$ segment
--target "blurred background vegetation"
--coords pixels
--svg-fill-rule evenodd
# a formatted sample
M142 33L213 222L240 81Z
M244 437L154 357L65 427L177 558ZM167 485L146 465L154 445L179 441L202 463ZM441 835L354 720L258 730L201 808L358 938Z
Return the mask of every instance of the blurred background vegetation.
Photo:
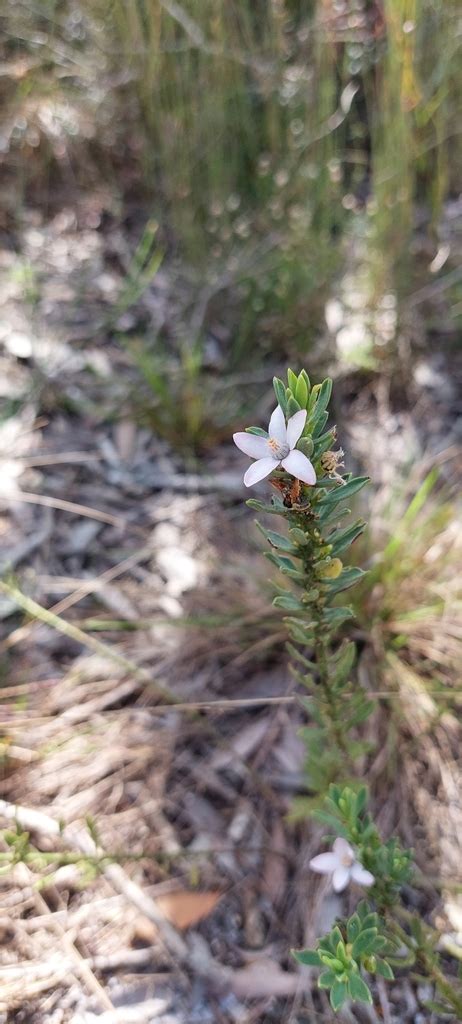
M165 821L152 820L149 767L162 729L143 738L146 761L132 768L139 789L124 793L105 818L114 773L138 757L139 732L123 725L133 702L150 708L157 695L145 684L146 664L181 698L261 699L261 707L215 718L209 732L165 728L166 815L188 873L197 809L189 820L182 802L196 784L216 810L216 794L206 788L214 746L251 734L238 757L254 766L245 784L270 835L274 819L273 794L266 807L256 784L274 744L252 733L272 721L266 699L288 693L284 656L285 626L272 602L260 545L243 502L240 458L231 443L231 430L268 422L273 374L306 367L313 381L334 377L334 411L347 468L370 474L368 530L357 544L353 561L370 570L353 594L360 681L383 702L372 742L383 751L367 777L390 831L413 809L405 845L415 845L427 872L428 850L435 850L435 874L461 862L461 821L449 827L460 782L460 724L447 716L461 707L460 676L462 625L460 492L461 449L462 167L462 12L457 0L7 0L0 10L0 72L2 199L0 214L0 502L0 534L8 549L0 589L0 693L13 722L27 708L25 721L5 729L4 793L69 819L88 814L101 821L107 848L119 846L119 818L136 802L133 823L122 836L127 849L164 832ZM282 950L301 943L297 905L311 898L298 841L289 830L287 844L302 875L281 885ZM296 752L300 712L294 701L282 763L302 775ZM217 825L224 835L241 797L240 780ZM105 657L109 668L80 665L86 649ZM124 693L113 697L115 664L121 656ZM90 747L66 708L93 729ZM222 876L210 879L201 865L201 883L221 889ZM275 823L285 829L289 796ZM149 864L144 877L157 883L162 876ZM95 677L102 710L94 718ZM38 641L22 643L39 622ZM90 782L81 796L82 765ZM139 830L146 805L146 833Z
M225 370L256 366L267 356L304 355L325 333L325 310L345 270L372 316L358 329L340 337L340 348L352 364L372 367L395 355L402 333L419 346L435 327L431 316L415 326L407 305L417 290L436 283L444 266L446 288L453 293L446 335L455 336L461 313L462 287L459 274L446 278L453 265L452 248L441 227L443 204L457 193L457 170L461 162L460 114L462 86L457 70L462 42L458 0L204 0L44 0L38 5L18 0L0 15L3 39L1 151L11 183L8 216L20 219L22 203L34 201L53 207L64 188L109 188L119 201L121 216L137 207L140 247L134 257L149 262L154 244L181 268L191 287L178 340L181 366L193 384L199 370L206 326L218 308L226 323ZM169 358L158 337L159 363ZM151 366L151 385L160 387ZM146 349L141 364L149 371Z

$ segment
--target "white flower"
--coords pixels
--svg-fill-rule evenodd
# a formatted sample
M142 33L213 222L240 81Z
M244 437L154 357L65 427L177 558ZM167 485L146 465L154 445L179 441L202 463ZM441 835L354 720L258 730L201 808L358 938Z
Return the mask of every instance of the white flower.
M374 876L356 859L354 851L347 841L339 836L334 842L332 851L315 856L308 864L313 870L322 874L332 874L332 882L335 892L342 892L351 880L363 886L371 886L375 880Z
M301 410L289 419L286 426L284 414L279 404L271 416L268 429L268 438L244 432L237 432L232 436L238 448L247 455L257 460L247 471L244 477L244 483L248 488L267 476L280 465L293 476L307 484L312 485L316 484L316 474L311 462L303 453L295 448L304 428L307 414L306 410Z

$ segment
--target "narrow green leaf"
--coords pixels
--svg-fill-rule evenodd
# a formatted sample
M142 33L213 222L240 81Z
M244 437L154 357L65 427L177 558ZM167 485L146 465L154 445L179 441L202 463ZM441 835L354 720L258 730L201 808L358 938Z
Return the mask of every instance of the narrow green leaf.
M261 436L267 438L268 436L268 432L261 428L252 426L250 427L245 428L245 432L258 436Z
M303 611L303 606L295 596L289 594L285 595L279 595L273 599L273 605L288 611Z
M300 551L288 538L275 531L264 528L258 521L255 521L258 529L273 547L291 554L300 557Z
M273 386L278 404L279 404L285 414L286 414L287 410L286 389L284 384L282 380L274 376L273 381Z
M323 621L329 629L334 629L338 628L349 619L354 617L354 611L349 607L343 607L341 608L325 608L323 612Z
M308 387L302 373L300 373L296 384L295 393L295 398L299 403L302 409L305 409L306 407L308 396Z
M295 620L288 618L284 619L289 625L290 632L293 640L304 645L308 645L312 643L314 636L313 627L309 628L303 625L301 619L299 625Z
M333 430L331 429L324 434L316 438L314 445L313 460L315 461L319 459L322 454L328 450L334 445L335 441Z
M275 502L271 505L254 498L246 500L246 505L250 508L256 511L268 514L282 515L288 517L288 510L284 508L282 501L276 498L272 500Z
M289 419L294 415L300 410L300 406L296 399L291 396L288 400L287 405L287 415Z
M372 1004L372 996L369 988L360 976L359 974L351 974L349 980L348 986L350 995L353 1000L362 1002Z
M353 524L332 534L327 539L328 543L332 545L332 555L337 556L349 547L364 531L366 524L363 520L358 520Z
M292 658L298 662L307 669L312 672L316 672L317 668L316 664L307 658L295 647L289 641L287 644L287 649Z
M274 551L265 552L265 557L275 565L281 570L290 570L295 568L290 558L284 555L279 555Z
M387 980L394 980L394 974L391 967L385 960L381 959L377 959L376 966L376 973L380 975Z
M321 962L319 954L316 950L311 950L307 949L305 950L293 950L291 951L294 958L301 964L309 966L321 966Z
M333 580L323 580L322 582L327 592L331 595L347 590L358 582L366 573L365 571L357 567L348 567L343 569L339 577Z
M359 817L365 810L367 805L368 795L368 791L366 786L361 786L356 795L356 816Z
M330 996L330 1002L333 1010L336 1012L341 1008L346 999L348 994L347 985L345 982L335 981L331 989Z
M336 489L328 491L323 497L319 503L320 507L330 506L346 499L360 490L369 482L370 477L356 477L351 479L344 485L339 484Z
M318 979L317 983L319 988L324 989L329 989L335 984L336 980L336 974L331 970L327 970L322 972Z
M318 505L317 509L319 517L319 523L322 528L333 523L337 524L341 520L351 515L351 510L348 508L338 508L335 504L333 507L329 506L324 506Z
M383 952L388 946L388 942L385 936L381 935L377 935L373 943L373 953Z
M301 571L294 568L290 569L286 567L282 567L281 572L286 576L294 581L299 587L304 587L306 582L306 577L305 573Z
M377 935L377 928L370 928L362 931L354 941L352 949L352 956L356 959L362 954L373 952L373 942Z
M347 681L354 665L356 654L356 645L352 642L344 642L340 649L330 661L332 668L331 678L333 687L339 685Z
M357 913L354 913L347 923L347 934L348 942L353 943L356 938L360 932L361 928L361 924L360 919Z
M298 378L296 374L289 368L287 371L288 386L292 392L295 398L296 396L296 390L298 382Z
M318 390L316 396L316 400L312 409L311 415L316 417L325 412L329 404L332 392L332 385L333 383L331 378L327 378L318 386Z
M291 527L289 530L289 534L292 539L296 543L301 546L305 546L310 543L310 537L297 527Z
M328 419L328 412L323 412L318 415L312 424L312 426L310 425L309 431L314 438L318 437L324 429Z

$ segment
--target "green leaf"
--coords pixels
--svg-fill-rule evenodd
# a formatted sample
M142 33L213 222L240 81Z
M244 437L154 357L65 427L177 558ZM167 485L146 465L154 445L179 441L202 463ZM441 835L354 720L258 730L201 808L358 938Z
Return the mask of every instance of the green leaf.
M310 432L314 438L318 437L324 429L328 419L328 412L323 412L318 416L310 429Z
M307 408L306 407L308 396L308 389L307 384L302 371L299 375L296 385L295 390L295 397L298 402L303 409Z
M337 488L329 491L324 495L319 504L322 507L333 505L348 498L363 488L369 481L370 477L356 477L350 479L346 484L342 485L339 484Z
M360 919L357 913L354 913L347 923L347 934L348 942L353 943L356 938L360 932L361 928L361 924Z
M339 943L343 939L342 934L338 925L335 925L330 934L330 942L333 952L336 952L337 947Z
M292 638L297 642L303 645L311 644L314 638L314 631L313 633L314 624L308 628L304 625L302 619L298 625L298 620L295 620L288 617L284 620L288 623Z
M351 974L348 985L351 998L356 1001L372 1004L372 996L368 986L358 974Z
M297 527L291 527L289 530L289 534L292 538L294 542L301 546L305 546L310 543L310 537Z
M246 505L251 509L268 514L282 515L288 517L288 512L283 505L282 501L276 498L273 499L273 505L267 504L257 499L250 498L246 501Z
M310 411L313 418L318 416L324 412L328 407L332 392L332 385L333 383L331 378L326 378L320 385L316 385L312 390L312 396L316 388L315 401Z
M312 966L321 967L321 962L319 954L316 950L311 950L308 949L304 950L292 950L293 957L300 963L304 965Z
M381 959L377 959L376 966L376 973L380 975L387 980L394 980L394 974L391 967L385 960Z
M304 572L295 568L281 567L281 572L286 576L295 581L298 586L304 586L306 581L306 576ZM266 556L269 557L269 555Z
M330 429L324 434L316 438L314 445L313 460L317 461L323 453L330 449L334 445L335 441L334 433L332 429Z
M365 810L367 805L368 797L368 791L366 786L361 786L356 795L356 815L359 817ZM368 904L363 904L366 906Z
M341 608L325 608L323 612L323 620L329 630L338 628L347 620L354 617L354 611L349 607L343 607Z
M294 415L300 410L300 406L296 399L291 396L288 400L287 405L287 415L289 419Z
M365 571L357 567L348 567L343 569L340 575L337 579L329 580L323 579L322 582L329 594L335 594L343 591L355 585L366 573Z
M325 970L319 977L317 983L319 988L326 989L331 988L335 984L336 980L336 974L331 970Z
M268 432L261 428L252 426L245 428L245 432L249 433L253 435L260 436L267 438L268 436Z
M295 569L295 567L289 558L285 555L279 555L274 551L265 552L265 557L275 565L281 570L286 570Z
M356 646L354 642L344 642L334 658L330 659L330 666L332 666L331 679L331 685L337 686L347 681L354 665L356 654Z
M333 1010L336 1012L341 1008L348 995L347 983L336 980L331 989L330 996L330 1002Z
M318 669L315 663L311 661L307 658L296 648L289 642L287 642L287 649L292 658L300 664L311 672L317 672Z
M296 374L289 368L287 371L288 386L292 392L295 398L296 396L296 390L298 382L298 378Z
M332 555L338 555L348 548L364 531L366 524L362 519L355 521L354 524L336 532L327 538L327 542L332 545Z
M294 618L289 616L285 620L290 627L294 626L303 633L306 633L307 636L312 634L313 629L316 624L314 621L309 621L305 619ZM308 610L303 606L303 610L306 616L308 614ZM305 639L300 642L305 642Z
M286 415L287 409L286 390L283 381L276 377L273 377L273 386L278 404Z
M377 928L370 928L362 931L354 941L352 949L352 956L355 960L361 955L367 953L372 953L374 941L377 936Z
M258 529L273 547L291 554L300 557L300 551L288 538L275 531L269 530L264 527L257 521L255 521Z
M333 508L329 506L323 507L319 506L319 523L323 528L332 523L337 523L351 514L351 510L347 508L338 509L335 505Z
M288 611L296 611L300 612L304 610L302 605L294 595L286 594L288 595L279 595L273 599L273 606L281 608Z

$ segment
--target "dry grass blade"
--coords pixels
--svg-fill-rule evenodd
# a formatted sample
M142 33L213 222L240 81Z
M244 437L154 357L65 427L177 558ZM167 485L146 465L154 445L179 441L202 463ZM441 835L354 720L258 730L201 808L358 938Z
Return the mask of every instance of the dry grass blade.
M0 814L10 821L16 821L22 829L61 840L71 848L76 849L90 857L101 857L104 852L98 848L88 831L80 830L76 832L67 827L62 827L61 823L40 811L15 805L0 799ZM188 950L186 945L167 920L154 900L129 878L118 864L110 864L103 868L104 873L115 889L129 900L157 926L166 946L173 955L183 961L187 956Z
M145 547L124 559L116 565L106 570L94 579L79 583L74 592L70 594L47 610L52 614L58 615L72 607L84 598L106 584L129 570L150 556L152 552L150 547ZM11 633L0 645L0 649L9 649L25 639L37 623L33 622L22 626Z
M4 493L1 495L0 500L4 502L24 502L56 509L60 510L109 524L122 529L126 528L127 524L126 520L121 517L115 516L109 513L80 504L72 502L56 497L31 493L24 491L15 491L10 494Z
M23 594L16 586L0 581L0 591L12 598L25 612L88 648L108 658L149 685L152 692L171 704L175 703L176 699L170 691L154 680L149 672L121 654L108 645L85 633L77 627L44 608L32 599Z

